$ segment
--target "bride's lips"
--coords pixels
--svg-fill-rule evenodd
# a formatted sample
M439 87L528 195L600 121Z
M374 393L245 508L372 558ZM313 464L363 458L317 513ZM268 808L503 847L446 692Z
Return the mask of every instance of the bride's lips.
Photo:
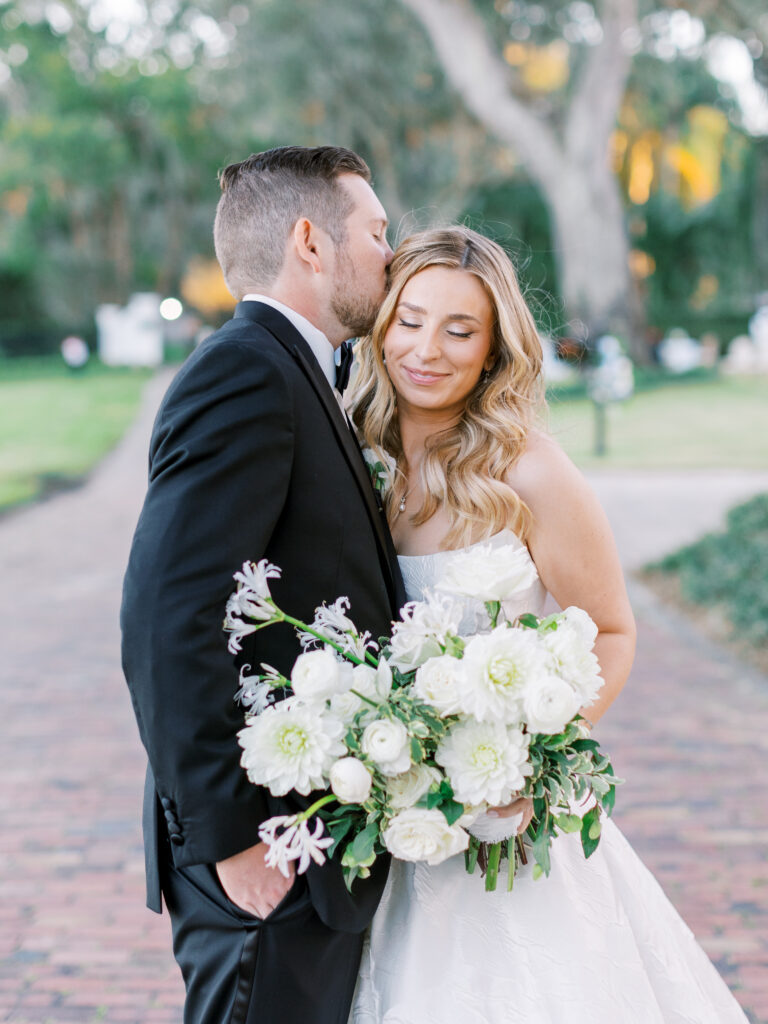
M415 384L420 385L428 385L437 383L449 375L430 372L418 371L408 367L403 367L404 371Z

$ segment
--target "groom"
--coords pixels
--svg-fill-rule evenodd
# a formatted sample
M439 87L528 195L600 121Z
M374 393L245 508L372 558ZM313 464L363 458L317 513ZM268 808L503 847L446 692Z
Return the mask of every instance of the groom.
M275 813L291 813L295 799L275 799L246 779L235 734L243 725L243 709L235 704L239 669L227 651L222 622L233 574L245 562L266 558L284 571L271 588L276 603L300 619L311 621L316 606L345 594L358 627L380 637L405 599L389 535L350 427L334 393L335 351L346 339L368 333L386 290L389 260L385 212L371 187L368 166L346 149L285 147L258 154L224 169L214 231L217 257L238 304L233 318L195 350L173 381L158 414L151 442L149 487L134 539L125 580L122 613L124 667L149 765L143 808L149 907L161 912L161 889L172 920L174 951L187 987L184 1024L346 1024L360 957L362 932L374 913L385 881L386 862L349 895L335 861L288 880L266 865L258 825ZM251 636L239 661L258 673L262 661L288 674L300 649L292 629L279 624Z

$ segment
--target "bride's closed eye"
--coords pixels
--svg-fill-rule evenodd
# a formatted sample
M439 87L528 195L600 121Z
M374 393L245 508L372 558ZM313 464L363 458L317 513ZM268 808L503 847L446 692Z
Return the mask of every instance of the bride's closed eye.
M404 320L403 318L398 318L398 324L404 327L413 329L417 328L422 325L415 323L411 323Z

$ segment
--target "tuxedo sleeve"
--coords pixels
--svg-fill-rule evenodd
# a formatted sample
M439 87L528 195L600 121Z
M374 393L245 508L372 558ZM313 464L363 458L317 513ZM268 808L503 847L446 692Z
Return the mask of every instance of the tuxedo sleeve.
M268 816L265 792L250 783L239 763L240 752L235 734L243 727L243 711L234 701L239 678L222 629L226 600L234 587L232 576L244 561L262 558L285 501L291 472L293 444L292 390L276 357L260 351L259 344L224 340L182 370L157 418L150 453L150 479L125 578L121 617L124 667L140 730L172 837L174 861L179 866L220 861L258 842L258 824Z

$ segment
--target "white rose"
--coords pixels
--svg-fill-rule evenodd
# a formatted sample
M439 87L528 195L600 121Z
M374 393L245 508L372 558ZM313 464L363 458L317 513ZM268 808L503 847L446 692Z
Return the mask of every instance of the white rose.
M491 806L502 806L510 802L512 795L522 788L526 776L532 774L532 768L528 760L528 736L518 729L508 728L500 723L483 723L470 720L455 724L439 745L434 759L444 767L454 792L456 800L466 805L487 804Z
M384 844L394 857L407 861L423 861L432 866L436 865L467 848L469 841L468 833L456 825L449 826L441 811L411 808L402 811L393 817L381 836Z
M344 803L363 803L370 794L372 783L372 776L367 767L357 758L350 756L339 759L331 768L329 775L331 789L339 800Z
M407 770L410 766L410 743L407 731L403 723L397 720L378 719L366 726L362 736L361 746L364 753L371 758L385 775L397 775Z
M412 689L413 693L436 710L443 717L455 714L462 710L461 695L465 685L465 674L463 661L448 655L443 655L430 659L418 668Z
M568 683L556 676L549 676L532 683L526 690L524 701L525 720L529 732L535 732L547 734L555 734L561 732L578 711L581 704L579 696Z
M404 673L418 667L430 658L439 656L449 635L457 635L462 610L448 597L440 597L428 593L424 601L407 603L401 611L401 619L393 624L390 664Z
M423 764L414 765L407 771L388 780L387 791L392 808L396 810L402 810L413 806L427 793L434 784L439 784L442 779L442 774L437 768Z
M518 724L522 719L524 694L529 684L550 673L549 657L542 647L535 631L503 625L487 634L480 634L472 638L466 646L462 663L465 677L460 696L462 711L479 721L499 721L509 724Z
M322 701L331 698L334 694L343 692L349 688L352 678L347 666L341 662L327 649L306 652L297 658L291 673L291 684L295 695L304 702Z
M526 547L513 545L496 546L487 545L480 547L474 546L467 551L456 553L449 561L437 586L438 590L485 602L507 600L529 588L538 578L538 573Z

